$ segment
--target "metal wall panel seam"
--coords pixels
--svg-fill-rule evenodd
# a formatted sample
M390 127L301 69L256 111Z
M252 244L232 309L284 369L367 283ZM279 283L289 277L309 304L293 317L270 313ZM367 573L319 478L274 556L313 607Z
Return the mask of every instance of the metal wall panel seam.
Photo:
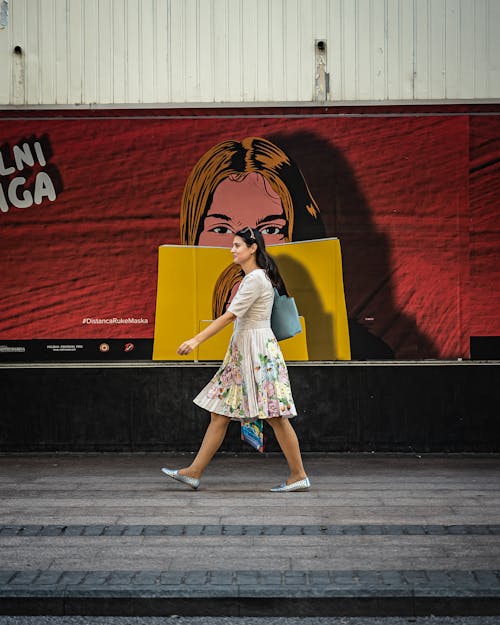
M202 50L201 34L200 21L201 18L200 13L200 0L197 1L196 8L196 39L197 43L196 50L196 73L195 80L196 100L201 100L203 96L201 90L201 71L200 73Z
M144 51L143 49L144 45L142 12L144 5L144 0L140 0L137 5L137 39L138 61L138 82L137 91L138 89L137 98L140 103L144 103Z
M473 37L474 41L473 51L474 57L473 65L474 69L474 78L473 91L474 97L480 90L479 86L481 79L481 75L484 71L484 63L481 62L481 57L480 46L484 44L484 40L478 36L478 25L480 20L479 16L480 6L479 8L480 3L474 3L473 15L474 15Z
M414 46L413 37L414 19L413 0L406 0L401 4L400 19L400 35L399 39L400 45L400 58L405 63L402 67L400 63L400 86L399 93L408 100L408 93L411 99L415 98L414 89Z
M33 80L33 97L36 103L43 104L41 97L41 76L43 70L41 64L40 45L40 0L36 0L36 11L33 12L33 17L36 23L32 28L36 33L36 46L31 51L31 60L34 66L34 71L32 72ZM29 10L26 15L29 15Z
M342 13L343 45L345 63L343 67L343 88L342 99L353 100L357 100L357 66L358 68L357 39L356 19L357 11L357 0L351 3L342 0Z
M136 27L134 30L134 37L136 38L137 60L137 83L135 86L137 102L144 103L144 65L143 42L143 27L142 12L144 4L144 0L138 0L134 10L135 16ZM136 0L128 0L132 2Z
M298 94L301 100L314 100L315 86L315 38L314 17L315 11L321 7L321 3L317 4L314 0L304 0L298 5L299 11L298 17L299 29L299 61L300 73L297 80Z
M490 17L491 11L490 0L486 0L487 11L486 13L487 17L485 27L486 52L486 60L488 68L486 75L486 92L489 96L491 95L490 86L490 73L489 69L490 61L490 32L489 28L490 24L489 15Z
M371 62L370 66L371 82L370 92L367 97L377 100L382 100L386 98L385 89L385 41L385 0L371 0L371 21L370 54Z
M113 0L112 11L113 29L112 27L113 37L113 80L112 103L126 102L126 78L128 70L126 47L126 27L125 29L126 19L125 0Z
M40 87L40 101L47 104L55 99L54 84L55 59L54 50L55 32L53 31L54 21L54 0L45 0L43 8L40 1L40 6L38 27L39 37L39 55L40 63L39 67Z
M129 55L128 34L129 11L128 10L128 0L124 0L124 5L123 9L124 17L124 62L125 66L124 83L124 97L126 102L130 102L129 89L128 78L130 71Z
M256 92L258 80L257 75L258 67L257 69L258 49L257 45L258 37L258 2L243 0L242 5L242 10L240 15L241 29L242 36L240 53L241 59L240 86L241 92L241 97L243 101L254 102L256 98Z
M154 21L156 4L156 0L151 0L150 5L151 17L150 21L152 33L152 40L151 44L152 50L152 68L151 83L150 87L151 91L151 101L158 101L158 81L157 77L158 73L158 66L157 43L157 33Z
M330 51L328 57L328 63L330 75L330 101L339 101L343 99L343 77L344 73L342 69L344 64L343 38L342 15L342 8L340 0L331 0L328 4L328 29L327 31L328 43Z
M215 102L216 86L216 59L216 40L214 26L215 17L214 0L210 0L210 30L211 36L209 37L212 71L211 80L212 90L212 94L211 100Z
M125 91L127 102L138 102L137 93L137 80L135 85L132 82L132 76L134 76L138 73L135 68L137 67L136 63L137 59L137 37L135 37L135 42L131 29L131 23L133 23L133 13L132 0L125 0L125 46L127 62L127 72L125 77L126 85L126 91Z
M461 69L460 82L460 97L467 97L474 96L475 92L474 86L475 82L475 40L474 36L475 26L475 17L474 4L466 3L462 0L460 7L460 65Z
M429 14L429 0L421 2L418 9L416 1L414 2L415 20L415 34L414 45L415 67L415 74L414 97L418 99L424 97L429 93L430 85L429 79L430 77L430 41Z
M110 35L110 53L108 62L109 64L109 81L110 83L108 87L109 99L111 103L115 102L114 92L115 94L115 62L116 22L116 16L114 10L114 1L111 0L110 9L109 11L110 19L109 31Z
M73 0L71 6L68 10L67 18L68 22L68 34L70 46L69 51L69 91L70 95L69 99L72 104L83 103L83 92L82 49L83 45L82 40L83 25L81 0ZM79 19L76 19L77 12L75 7L79 7Z
M417 68L416 64L417 36L417 12L416 1L418 0L413 0L412 13L412 24L413 30L412 35L412 45L413 49L412 54L413 65L412 78L412 98L415 99L416 93L416 76Z
M240 61L239 84L239 92L241 100L248 101L247 88L248 83L246 78L247 74L246 60L247 58L246 48L248 36L248 30L245 26L245 22L244 18L245 12L245 7L248 7L248 2L242 0L240 5L239 20L238 28L240 33L239 42L239 55ZM253 1L251 5L256 6Z
M284 68L283 37L283 31L284 27L283 22L282 5L281 0L270 1L268 18L269 24L269 45L268 54L270 71L269 76L269 85L270 101L283 100Z
M330 26L331 17L330 12L330 2L324 2L322 6L322 10L319 14L321 21L321 30L318 26L318 13L316 10L315 15L316 19L314 23L314 38L317 39L323 38L326 42L327 47L326 64L326 70L328 77L327 100L331 100L331 86L332 66L331 61L333 52L332 41ZM312 79L313 83L312 88L314 89L315 64L313 59L311 59L313 65L312 69L313 73Z
M98 101L113 102L112 90L114 65L113 60L114 26L114 16L112 12L112 2L101 3L100 1L97 6L98 32L97 43L98 47L97 64L97 85Z
M8 80L8 87L6 90L8 98L8 103L21 104L25 104L26 76L26 20L20 18L22 2L21 0L15 5L9 6L9 22L8 29L7 48L9 55L9 67L4 70L12 72L6 75L6 80ZM21 54L16 55L20 58L15 59L13 53L13 49L17 46L21 46Z
M222 7L220 1L212 0L211 34L210 38L211 42L213 75L212 80L213 85L212 96L212 102L217 102L221 100L225 100L225 97L221 99L219 93L226 93L227 89L226 85L227 79L227 57L226 53L227 37L222 37L220 33L226 31L226 24L227 14L225 8L225 3ZM219 22L223 22L222 29ZM221 12L221 5L223 10Z
M85 69L84 96L87 101L94 102L99 101L98 86L98 69L99 49L98 24L96 29L95 19L98 14L98 0L85 0L84 5L84 40L85 52L84 57Z
M167 30L166 28L167 36L167 61L168 73L167 82L168 98L168 102L172 102L173 99L172 94L172 40L171 32L172 30L172 11L171 0L166 0L167 4Z
M457 97L458 93L458 67L459 60L457 57L458 53L457 46L457 21L456 13L458 9L458 4L457 0L446 0L445 25L446 38L445 55L445 70L446 74L445 91L445 97Z
M257 26L256 41L256 47L257 55L255 60L256 72L255 80L254 101L256 101L260 93L269 99L269 54L264 52L265 50L269 51L269 13L268 0L257 0L256 7L257 14L256 19Z
M4 9L7 13L5 16L6 22L4 26L0 31L0 57L7 60L0 67L0 103L5 104L13 101L14 89L14 80L15 74L14 69L15 59L13 49L15 45L13 42L13 35L12 12L7 4Z
M308 3L308 8L313 10L308 0L299 0L296 6L297 34L297 60L296 91L297 99L304 100L310 98L310 90L305 91L306 80L312 75L307 70L306 58L310 59L313 54L314 48L309 20L307 20L307 10L305 11L306 15L304 15L302 3ZM310 12L308 17L310 18Z
M286 38L287 26L286 12L284 2L287 0L281 0L282 29L281 33L282 37L281 45L282 53L282 83L281 87L283 96L283 99L287 100L288 88L288 78L286 70L287 61L286 54L286 47L285 42Z
M185 0L182 2L183 36L182 46L183 54L183 75L182 79L183 91L183 101L196 101L194 95L196 91L196 85L198 50L199 43L196 29L197 11L197 0ZM194 29L194 37L193 34L193 27Z
M432 53L431 64L431 70L432 72L430 97L445 97L446 85L445 53L446 45L446 9L445 0L439 0L439 4L431 0L432 12L430 13L431 41L431 49ZM438 11L436 7L440 7L439 17L437 21ZM434 60L438 54L438 63ZM438 87L438 92L437 96L435 90ZM435 80L436 72L437 69L438 75ZM440 27L438 31L436 25Z
M155 0L155 11L154 18L156 38L157 71L156 77L157 93L157 102L167 102L170 100L169 93L169 85L170 79L169 64L170 56L168 51L169 41L169 4L168 0Z
M40 73L41 72L39 60L39 18L38 14L39 10L39 0L36 0L35 10L26 13L27 17L27 38L26 89L26 95L29 102L32 99L36 104L41 104L39 95ZM33 38L33 45L31 45L31 35ZM35 21L35 27L33 27L32 21Z
M156 84L155 80L157 60L155 40L156 32L154 25L154 4L155 0L142 1L140 5L140 20L141 26L140 30L141 36L141 64L142 86L142 103L157 101Z
M56 50L56 55L55 59L56 65L55 103L59 103L68 101L68 61L68 39L67 10L67 2L64 0L56 0L56 8L53 27L55 32ZM62 35L58 36L58 24L62 25L63 31Z

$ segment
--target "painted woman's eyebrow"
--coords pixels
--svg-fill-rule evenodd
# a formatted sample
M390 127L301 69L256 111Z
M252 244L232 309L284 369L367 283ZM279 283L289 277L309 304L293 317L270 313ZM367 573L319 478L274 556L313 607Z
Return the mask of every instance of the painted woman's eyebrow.
M278 214L274 215L269 215L257 221L257 225L280 219L284 219L284 215L282 214Z
M206 215L207 219L209 217L213 218L222 219L227 221L231 221L230 220L229 216L223 214L215 213L210 213Z

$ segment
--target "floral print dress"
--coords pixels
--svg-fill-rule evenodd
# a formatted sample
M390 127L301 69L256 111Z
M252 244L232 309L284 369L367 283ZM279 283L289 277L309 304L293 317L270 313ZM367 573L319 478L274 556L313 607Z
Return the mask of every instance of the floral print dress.
M234 298L227 309L237 317L229 346L222 364L212 379L194 400L197 405L207 410L242 422L242 434L244 439L259 450L263 451L262 420L274 417L292 417L297 414L291 391L287 368L278 343L270 327L270 320L274 297L274 289L264 270L255 269L244 277Z

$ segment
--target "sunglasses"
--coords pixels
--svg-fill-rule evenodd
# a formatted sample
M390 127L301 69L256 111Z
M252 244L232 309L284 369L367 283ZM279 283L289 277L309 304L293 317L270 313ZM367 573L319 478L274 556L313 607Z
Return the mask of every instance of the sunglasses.
M246 227L241 230L240 229L241 234L250 234L251 238L255 240L255 236L254 231L253 229L249 227Z

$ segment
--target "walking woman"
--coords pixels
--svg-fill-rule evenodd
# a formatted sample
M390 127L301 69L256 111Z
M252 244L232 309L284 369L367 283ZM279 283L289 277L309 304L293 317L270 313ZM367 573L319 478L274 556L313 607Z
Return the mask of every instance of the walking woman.
M270 321L274 297L274 286L281 292L287 292L275 262L267 253L263 237L259 230L247 227L235 233L231 250L234 263L240 267L244 275L237 292L227 310L200 333L180 345L178 353L186 356L200 344L214 335L235 320L235 328L223 363L213 378L194 400L197 405L211 412L211 420L197 454L190 466L177 470L162 468L166 475L195 489L199 486L201 476L225 438L230 419L242 423L242 434L258 449L262 438L262 423L265 419L272 428L289 466L289 477L284 483L271 489L272 492L308 491L310 483L303 466L298 439L289 419L296 415L286 366L278 343L271 329Z

